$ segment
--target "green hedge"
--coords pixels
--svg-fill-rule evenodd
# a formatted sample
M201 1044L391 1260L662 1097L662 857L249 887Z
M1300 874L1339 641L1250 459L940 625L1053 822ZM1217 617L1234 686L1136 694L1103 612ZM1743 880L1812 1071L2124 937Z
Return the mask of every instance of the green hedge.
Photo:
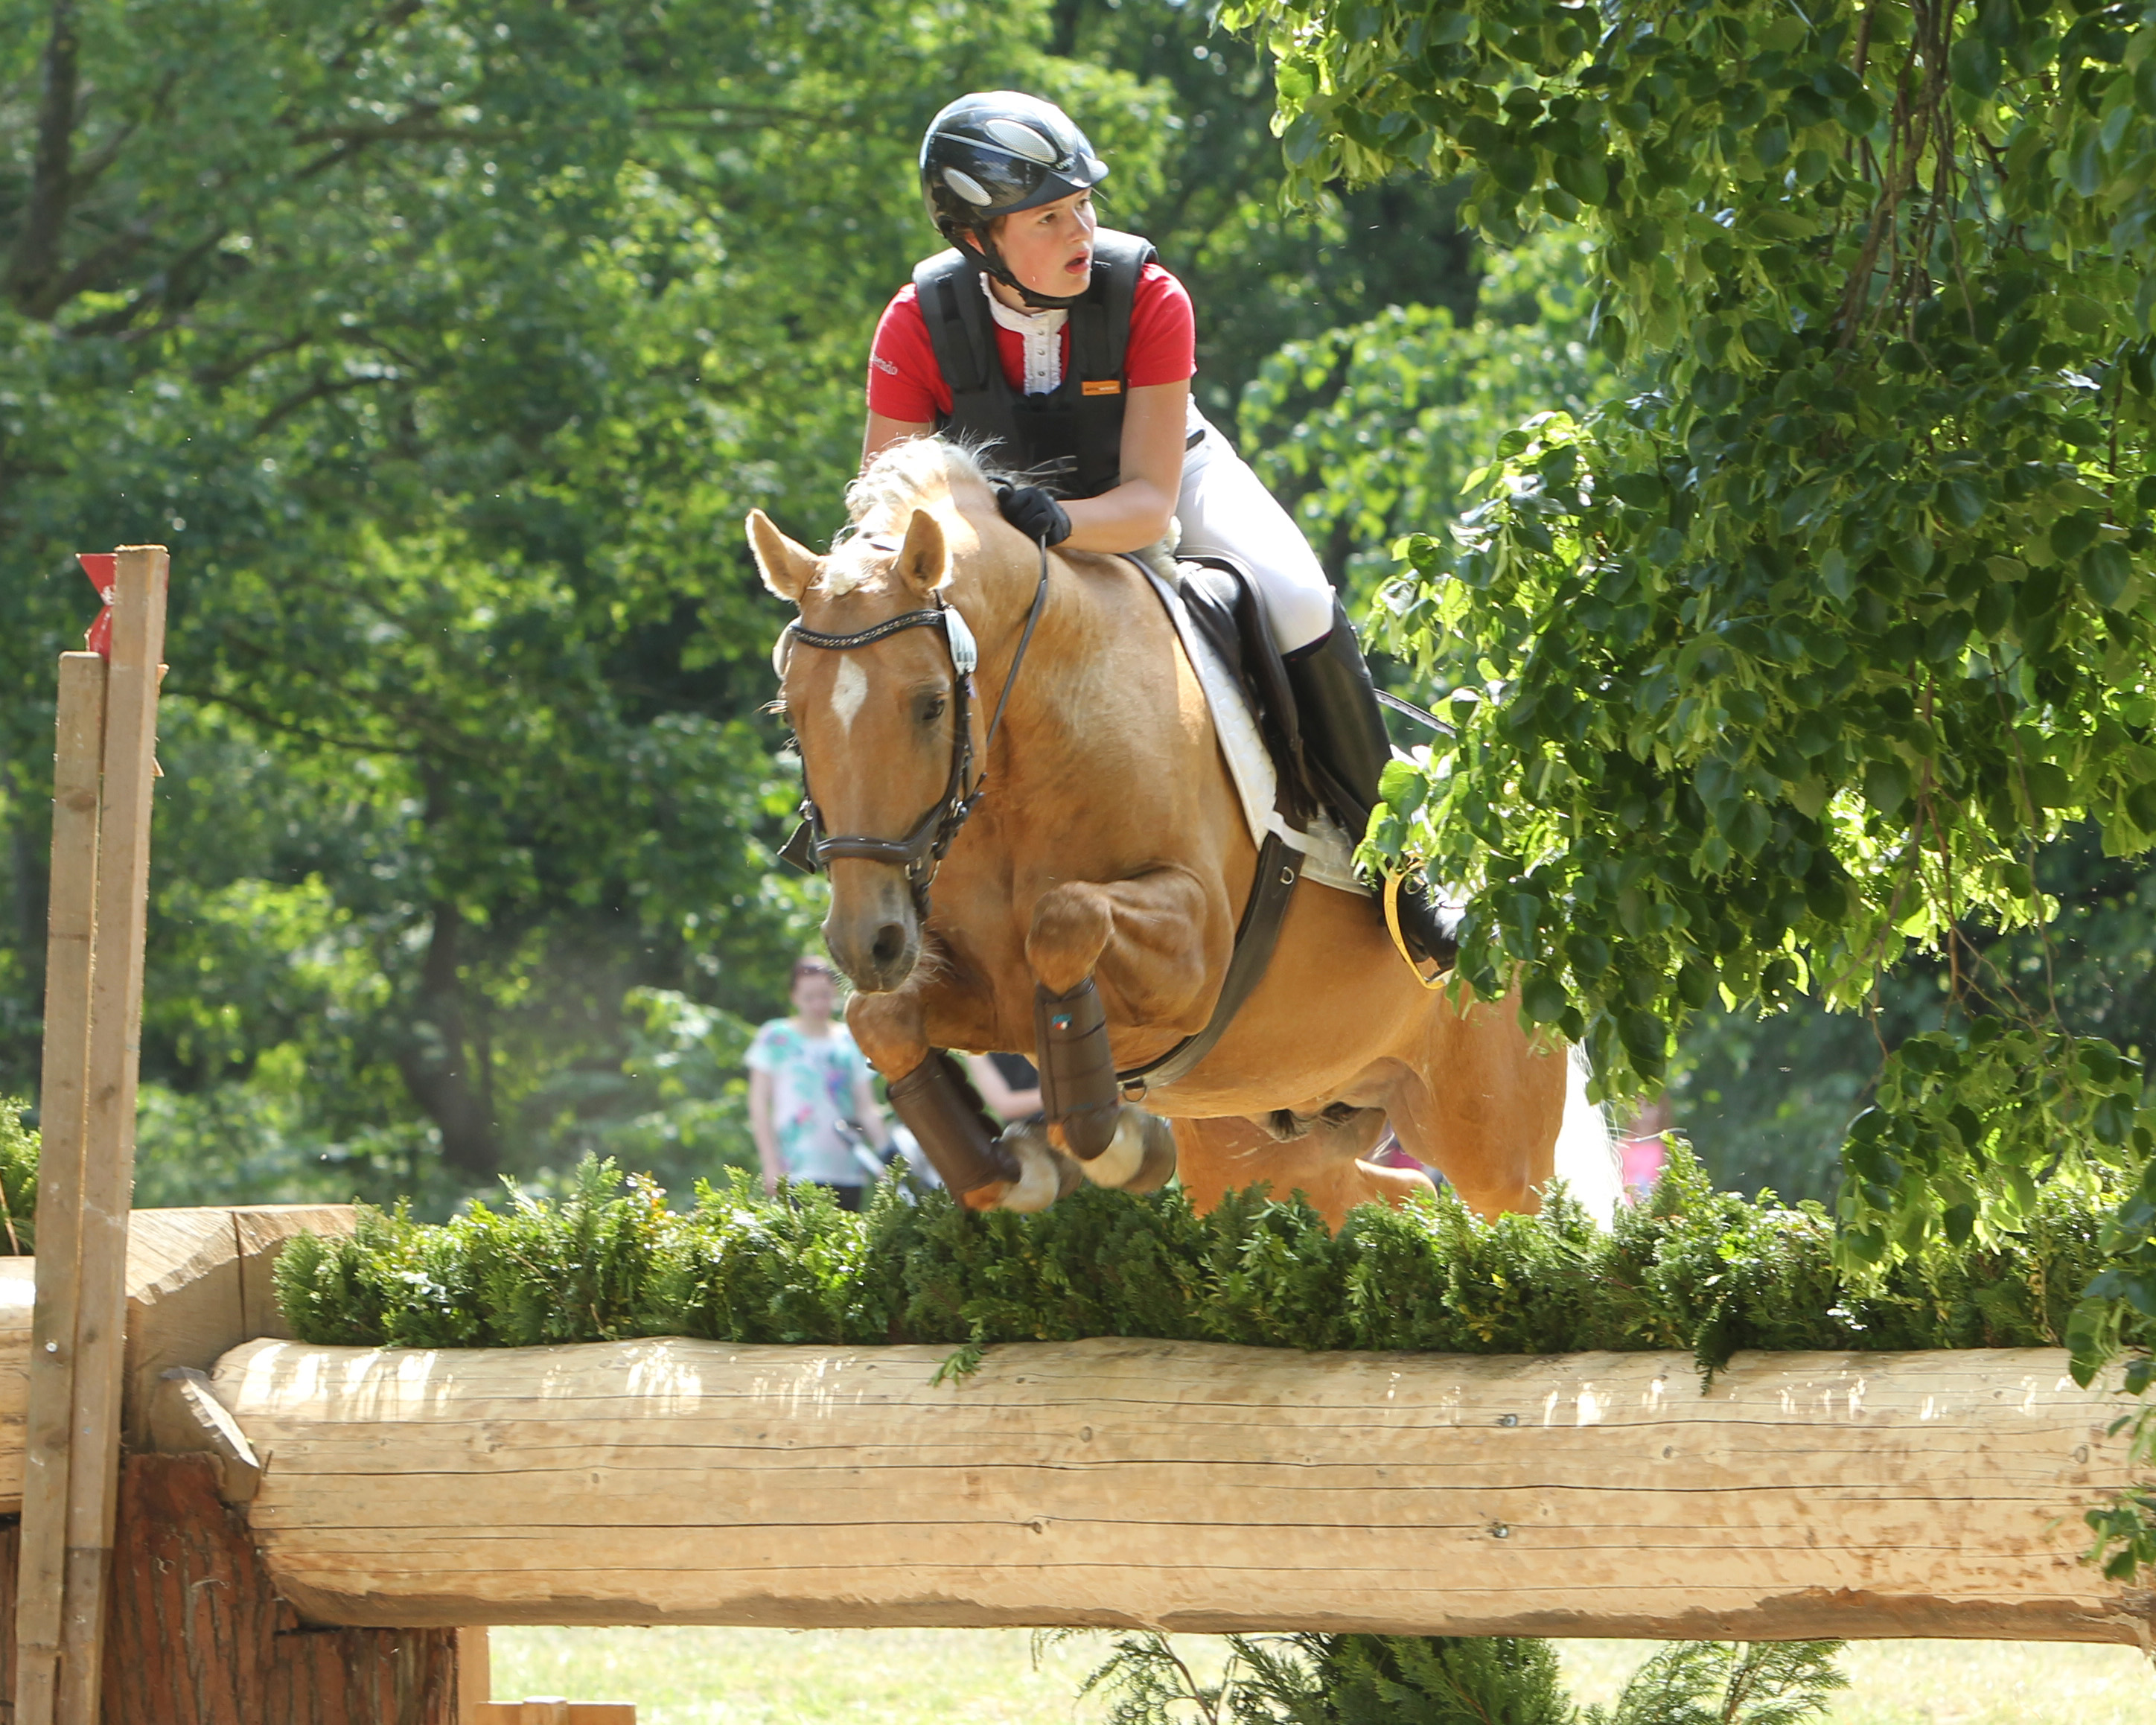
M23 1099L0 1096L0 1254L19 1255L33 1253L39 1142L38 1134L23 1126L22 1117L28 1105Z
M2025 1234L1994 1245L1935 1246L1860 1291L1833 1270L1830 1220L1814 1204L1791 1209L1713 1191L1694 1160L1680 1151L1653 1198L1602 1233L1561 1197L1543 1217L1479 1221L1449 1197L1402 1209L1363 1208L1336 1237L1306 1205L1247 1193L1201 1216L1175 1191L1141 1198L1086 1188L1040 1215L973 1214L937 1194L911 1206L886 1189L862 1215L844 1214L819 1193L767 1201L740 1177L676 1212L652 1183L588 1161L574 1195L559 1204L521 1199L433 1226L368 1208L351 1238L300 1237L276 1266L279 1296L300 1337L319 1343L440 1347L517 1346L671 1335L746 1342L981 1343L1120 1335L1298 1348L1532 1353L1596 1349L1691 1349L1708 1371L1738 1348L1894 1349L2058 1344L2071 1309L2099 1266L2098 1220L2114 1198L2052 1183Z

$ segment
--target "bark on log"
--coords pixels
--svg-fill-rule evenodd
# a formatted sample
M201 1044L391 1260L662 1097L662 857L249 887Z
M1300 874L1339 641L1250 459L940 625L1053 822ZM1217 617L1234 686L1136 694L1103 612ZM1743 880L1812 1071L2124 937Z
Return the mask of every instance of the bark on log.
M275 1594L242 1520L218 1499L215 1468L203 1457L131 1457L124 1467L105 1655L102 1725L456 1725L456 1639L452 1630L308 1629Z
M264 1465L249 1519L278 1589L314 1620L355 1624L1143 1625L1198 1632L1279 1629L1685 1638L1959 1636L2145 1641L2152 1602L2083 1564L2082 1511L2128 1481L2123 1440L2106 1436L2118 1402L2074 1387L2058 1350L1740 1356L1705 1394L1686 1355L1589 1354L1532 1358L1295 1353L1192 1344L1100 1340L993 1348L972 1377L933 1385L944 1348L828 1349L661 1341L521 1351L421 1352L250 1343L220 1361L212 1382Z
M101 1725L457 1725L458 1656L454 1630L311 1629L275 1594L242 1519L218 1500L215 1468L204 1457L131 1457L123 1466L102 1695ZM0 1613L13 1620L18 1558L19 1522L0 1517ZM13 1692L14 1638L0 1635L0 1693Z

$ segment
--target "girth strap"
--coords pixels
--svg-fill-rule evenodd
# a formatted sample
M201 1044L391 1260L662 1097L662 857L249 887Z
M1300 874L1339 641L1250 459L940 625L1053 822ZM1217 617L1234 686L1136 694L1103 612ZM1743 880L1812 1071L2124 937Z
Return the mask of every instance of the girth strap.
M1116 1074L1128 1099L1139 1101L1152 1088L1165 1088L1191 1071L1211 1052L1266 972L1303 866L1303 855L1286 844L1277 832L1268 832L1260 847L1250 893L1240 924L1219 995L1207 1025L1149 1064Z

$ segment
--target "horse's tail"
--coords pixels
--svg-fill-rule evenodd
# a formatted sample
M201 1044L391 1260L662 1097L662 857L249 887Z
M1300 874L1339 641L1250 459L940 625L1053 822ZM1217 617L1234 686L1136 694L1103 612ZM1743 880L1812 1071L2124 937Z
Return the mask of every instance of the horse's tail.
M1589 1070L1585 1050L1575 1045L1568 1051L1565 1106L1555 1150L1554 1172L1575 1201L1582 1204L1599 1225L1610 1226L1622 1196L1622 1178L1617 1143L1604 1106L1588 1099L1587 1086Z

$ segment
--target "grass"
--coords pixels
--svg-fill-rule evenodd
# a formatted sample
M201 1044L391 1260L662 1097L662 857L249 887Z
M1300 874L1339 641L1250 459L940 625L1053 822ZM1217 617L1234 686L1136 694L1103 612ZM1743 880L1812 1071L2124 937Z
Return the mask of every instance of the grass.
M1101 1711L1074 1702L1096 1644L1082 1641L1051 1651L1036 1669L1027 1630L785 1630L663 1629L589 1630L507 1628L493 1632L495 1699L554 1694L574 1700L635 1702L639 1725L1088 1725ZM1830 1717L1834 1725L2141 1725L2156 1716L2156 1676L2137 1651L2125 1647L1990 1642L1888 1641L1854 1644L1843 1656L1853 1686ZM1578 1700L1609 1702L1650 1650L1647 1643L1589 1640L1559 1644ZM1205 1638L1187 1637L1192 1653L1203 1651Z

